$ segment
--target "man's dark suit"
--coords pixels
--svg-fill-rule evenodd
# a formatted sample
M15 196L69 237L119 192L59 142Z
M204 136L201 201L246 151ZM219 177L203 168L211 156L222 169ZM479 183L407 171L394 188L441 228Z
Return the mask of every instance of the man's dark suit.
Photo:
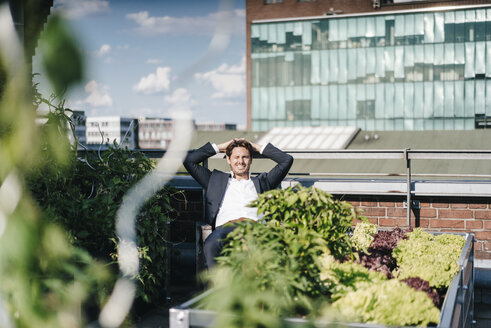
M200 148L190 153L186 158L184 162L184 166L190 174L206 191L206 222L214 228L216 217L220 208L226 189L230 174L217 170L212 171L198 164L210 157L216 155L216 151L209 142ZM264 148L262 155L278 163L273 169L266 173L262 173L255 177L251 177L258 194L276 188L287 174L293 162L293 158L269 143Z
M207 266L210 268L215 265L215 257L219 255L224 244L223 239L236 227L232 226L221 226L215 229L216 218L224 197L230 176L230 174L217 170L212 171L198 164L208 158L215 155L216 151L209 142L200 148L188 154L184 161L184 165L187 170L206 191L206 222L211 225L214 230L212 234L206 239L204 250ZM293 158L269 143L263 149L262 155L275 161L277 164L273 169L266 173L262 173L255 177L251 177L258 194L276 188L281 182L287 174L293 162Z

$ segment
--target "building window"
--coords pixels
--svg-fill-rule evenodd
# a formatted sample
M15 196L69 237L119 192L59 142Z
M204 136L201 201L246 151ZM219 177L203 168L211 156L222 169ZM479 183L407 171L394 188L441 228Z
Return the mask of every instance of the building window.
M284 1L282 0L264 0L264 4L274 4L281 3Z
M287 101L285 105L286 107L286 113L287 117L286 117L288 121L303 121L311 119L311 104L310 100L294 100L290 101Z
M478 7L446 11L397 13L351 17L337 17L255 23L251 23L251 124L254 129L264 130L277 126L328 125L357 126L363 129L390 130L436 130L445 129L466 130L489 126L491 107L491 7L482 8Z

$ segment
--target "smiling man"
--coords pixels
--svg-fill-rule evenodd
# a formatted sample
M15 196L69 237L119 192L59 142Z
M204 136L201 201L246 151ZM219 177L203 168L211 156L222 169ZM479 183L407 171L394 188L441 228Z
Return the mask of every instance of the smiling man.
M258 145L241 138L233 139L219 145L208 143L196 150L188 154L184 162L184 166L191 175L206 191L206 222L212 226L213 231L205 242L204 251L207 265L209 269L215 265L215 259L220 253L223 247L225 237L236 227L232 224L227 224L249 219L254 221L258 221L257 209L246 206L257 198L257 194L276 188L287 174L293 162L293 158L269 143L264 146ZM250 173L253 152L257 152L277 163L273 169L253 177ZM217 170L211 171L207 168L198 164L208 158L220 152L224 152L231 171L227 173Z

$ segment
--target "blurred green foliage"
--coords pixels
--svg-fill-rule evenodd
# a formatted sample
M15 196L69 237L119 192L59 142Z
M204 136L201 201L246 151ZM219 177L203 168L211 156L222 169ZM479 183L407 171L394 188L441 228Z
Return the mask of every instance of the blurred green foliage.
M77 143L72 129L71 112L62 99L65 91L80 81L83 75L83 59L79 48L68 26L60 17L52 15L45 26L39 44L39 52L49 81L56 93L48 99L42 96L36 83L32 85L30 67L23 62L24 57L21 53L7 60L2 56L5 52L0 51L0 283L0 306L4 306L8 317L2 317L3 322L11 323L15 327L80 327L92 321L112 288L117 268L117 250L114 228L115 214L123 195L136 181L153 168L154 163L140 153L132 153L116 146L101 154L89 154L83 159L77 158ZM138 297L146 302L155 301L166 294L162 292L165 281L165 237L169 220L171 189L164 189L153 197L143 208L138 216L137 231L140 247L140 268ZM17 49L9 44L0 44L0 49ZM0 40L16 40L16 34ZM17 59L16 65L4 65Z
M37 105L30 79L30 74L22 53L0 52L1 77L0 112L0 203L0 291L0 296L9 317L4 319L15 327L80 327L86 322L84 307L87 300L97 303L105 298L103 286L110 280L110 274L106 267L92 258L86 251L72 245L60 226L50 221L33 200L31 194L26 186L26 177L41 167L47 167L51 162L61 166L63 162L67 163L69 144L66 133L67 128L62 119L56 120L47 118L50 123L41 127L37 121ZM0 49L19 49L16 34L0 39L17 44L0 44ZM46 32L54 36L68 33L64 27L47 24ZM66 59L75 70L80 70L81 58L74 53L70 58ZM76 75L63 80L63 91L80 79ZM65 45L70 48L74 43ZM52 74L57 74L55 69Z
M42 63L48 78L51 82L54 90L57 95L61 95L66 91L73 81L80 81L83 79L84 65L84 60L82 52L74 35L65 21L58 14L52 14L49 19L39 43L39 49L42 54Z

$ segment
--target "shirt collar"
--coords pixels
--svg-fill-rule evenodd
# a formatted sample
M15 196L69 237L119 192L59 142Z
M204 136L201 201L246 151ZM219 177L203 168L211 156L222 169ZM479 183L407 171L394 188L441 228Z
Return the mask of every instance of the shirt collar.
M233 171L230 171L229 174L229 178L232 180L240 181L235 178L234 177ZM251 180L251 172L249 172L249 180Z

